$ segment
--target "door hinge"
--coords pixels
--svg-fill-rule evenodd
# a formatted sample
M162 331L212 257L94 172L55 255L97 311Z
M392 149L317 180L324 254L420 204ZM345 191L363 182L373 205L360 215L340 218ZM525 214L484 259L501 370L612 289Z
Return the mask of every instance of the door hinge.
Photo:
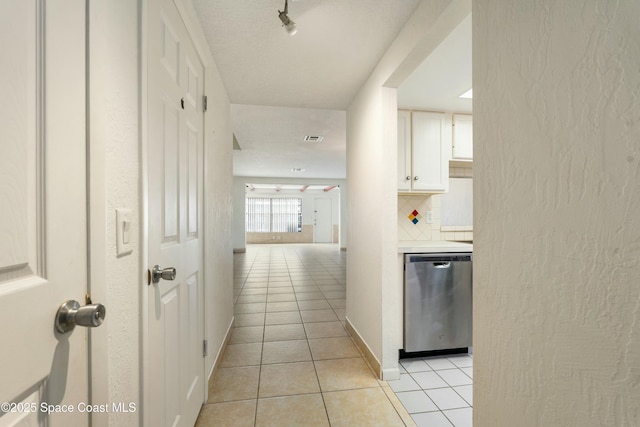
M207 96L205 95L203 95L203 112L206 112L207 110Z
M208 354L208 342L207 340L203 340L203 357L206 357Z

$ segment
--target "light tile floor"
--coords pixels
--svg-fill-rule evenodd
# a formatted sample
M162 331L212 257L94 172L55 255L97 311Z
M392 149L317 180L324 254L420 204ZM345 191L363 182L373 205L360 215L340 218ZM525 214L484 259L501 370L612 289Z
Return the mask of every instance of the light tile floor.
M470 355L451 355L453 356L410 359L401 359L400 364L400 379L388 383L411 416L418 427L472 427L472 381L473 360Z
M235 323L231 338L219 367L209 385L209 398L200 413L196 426L416 426L471 426L471 392L472 358L465 356L401 361L401 379L387 382L377 380L344 328L346 305L346 254L335 245L300 245L249 245L245 254L234 254Z

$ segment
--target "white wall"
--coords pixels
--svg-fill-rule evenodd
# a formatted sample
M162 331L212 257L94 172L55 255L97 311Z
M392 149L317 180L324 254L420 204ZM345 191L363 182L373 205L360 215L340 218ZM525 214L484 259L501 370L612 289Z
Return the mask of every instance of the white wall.
M245 215L245 185L247 181L244 177L233 177L233 192L232 196L234 217L233 218L232 232L233 246L233 250L241 252L246 250Z
M209 352L206 363L209 372L216 361L233 317L233 249L232 240L233 206L232 195L233 183L232 168L233 164L232 147L232 134L230 116L230 104L219 73L214 63L210 63L206 72L205 91L208 97L208 110L205 114L205 227L206 231L205 248L205 336L209 344Z
M640 424L640 192L640 2L574 1L501 2L473 0L474 191L474 426L634 426Z
M245 233L245 186L247 183L270 184L288 184L303 185L307 184L324 185L335 185L340 187L339 192L339 202L333 203L334 211L334 215L333 219L334 223L339 223L340 227L339 244L342 249L346 248L347 242L347 230L348 226L347 221L347 187L346 180L336 179L306 179L253 177L235 176L233 180L233 249L240 252L246 248ZM303 209L313 207L313 198L306 192L302 194L305 199L303 202ZM303 219L303 224L313 224L313 217L309 217L307 211ZM336 197L333 192L323 193L323 197ZM335 211L336 205L339 205L339 211ZM334 218L337 213L338 218Z
M349 194L347 199L349 224L347 262L347 320L380 364L385 379L398 378L398 351L402 346L402 288L398 279L397 228L397 105L395 89L449 33L470 12L470 1L454 0L449 1L423 0L383 57L347 111L347 180L349 184Z
M140 295L142 287L142 277L140 270L141 245L139 236L140 226L140 166L139 131L138 6L136 2L119 0L111 2L89 2L89 85L90 206L91 227L90 232L90 287L93 301L104 304L107 310L106 320L101 327L92 330L92 389L94 402L133 402L140 408ZM115 208L128 208L133 210L131 230L133 253L122 257L116 257ZM134 426L140 424L140 413L93 414L95 425L111 425Z
M382 285L385 260L383 254L383 239L393 240L393 227L384 227L391 207L395 210L395 206L383 202L392 198L388 182L392 182L395 189L395 171L385 159L384 152L388 155L393 153L383 145L393 145L383 138L382 82L375 82L361 91L347 111L347 178L351 190L347 198L349 223L348 238L350 247L347 253L347 295L346 318L380 363L382 359Z

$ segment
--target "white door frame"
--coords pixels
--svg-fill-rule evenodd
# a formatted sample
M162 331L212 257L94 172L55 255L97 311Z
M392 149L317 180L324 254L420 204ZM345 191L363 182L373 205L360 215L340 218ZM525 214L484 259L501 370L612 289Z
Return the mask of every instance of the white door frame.
M148 3L155 0L141 0L140 31L140 53L141 57L140 64L140 127L141 131L140 162L141 183L140 206L141 213L140 236L140 271L143 276L147 271L149 263L149 246L148 242L149 234L148 226L149 220L148 199L149 195L148 168L149 145L148 136L148 50ZM149 356L148 321L148 304L147 291L141 285L140 296L140 365L141 381L140 385L142 410L141 419L141 426L149 426L149 413L150 401L148 392L149 372L148 366L145 362Z

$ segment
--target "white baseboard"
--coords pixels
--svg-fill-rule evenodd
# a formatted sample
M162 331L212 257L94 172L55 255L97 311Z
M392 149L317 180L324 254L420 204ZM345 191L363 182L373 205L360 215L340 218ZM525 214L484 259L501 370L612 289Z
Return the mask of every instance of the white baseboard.
M383 369L382 372L382 380L387 381L397 380L400 379L400 372L399 368L389 368L387 369Z

